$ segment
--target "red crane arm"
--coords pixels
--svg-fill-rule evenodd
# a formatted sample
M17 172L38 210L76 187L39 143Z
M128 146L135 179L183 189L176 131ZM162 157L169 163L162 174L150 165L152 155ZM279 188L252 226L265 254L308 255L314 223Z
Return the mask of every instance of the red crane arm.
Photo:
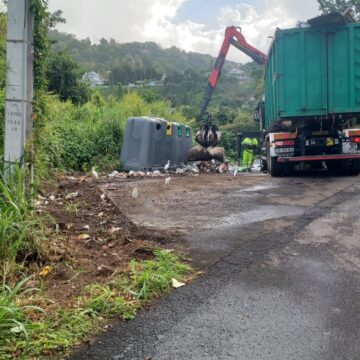
M212 96L213 91L217 84L223 66L231 44L232 45L249 56L257 63L262 65L266 63L267 59L267 55L250 45L242 34L241 32L241 28L233 26L226 28L224 41L223 42L219 54L217 58L213 69L210 75L207 88L204 97L200 113L200 119L204 113L205 113Z

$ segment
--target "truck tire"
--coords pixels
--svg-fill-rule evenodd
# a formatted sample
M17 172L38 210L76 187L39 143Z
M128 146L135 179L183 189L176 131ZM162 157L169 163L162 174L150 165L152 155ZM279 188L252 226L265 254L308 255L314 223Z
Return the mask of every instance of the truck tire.
M358 159L354 159L350 161L352 162L351 163L349 167L349 175L356 176L360 174L360 160Z
M352 160L340 160L338 164L337 173L340 175L350 175L351 161Z
M262 171L264 172L268 170L267 160L266 162L265 160L261 158L261 171Z
M333 161L327 161L326 164L328 171L332 173L337 174L339 173L339 170L340 166L339 161L335 160L331 160Z
M287 176L292 176L294 172L295 167L294 163L286 163L282 165L284 166L284 175Z
M268 150L267 155L267 164L269 172L272 177L278 177L283 175L283 164L278 163L276 157L270 157L270 153Z

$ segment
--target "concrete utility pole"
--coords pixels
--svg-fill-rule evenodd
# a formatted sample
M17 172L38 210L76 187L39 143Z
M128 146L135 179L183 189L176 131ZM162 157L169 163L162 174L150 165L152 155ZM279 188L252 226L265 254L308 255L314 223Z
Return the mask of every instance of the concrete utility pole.
M32 112L33 90L33 29L34 23L31 8L33 0L10 0L8 3L8 21L7 44L7 74L6 97L5 126L5 151L4 156L5 164L9 165L17 163L23 165L24 159L24 150L26 138L32 133Z

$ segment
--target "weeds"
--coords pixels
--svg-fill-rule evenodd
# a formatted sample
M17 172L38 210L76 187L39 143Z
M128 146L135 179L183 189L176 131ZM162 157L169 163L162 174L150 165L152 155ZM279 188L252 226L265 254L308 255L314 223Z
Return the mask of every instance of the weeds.
M84 290L86 308L90 309L95 315L99 315L107 317L119 317L125 320L129 320L135 317L137 309L139 308L139 303L135 301L131 301L129 297L125 300L126 293L125 288L107 285L94 284L87 287Z
M4 175L0 174L0 259L1 271L0 278L5 282L7 276L13 272L16 267L24 262L30 257L35 259L41 257L45 252L45 232L43 219L36 216L33 208L31 195L26 193L24 187L24 177L23 172L18 166L9 173L5 180Z
M111 166L118 165L125 124L128 117L150 115L183 122L187 120L178 112L171 113L169 105L163 101L156 101L152 103L146 103L136 92L125 95L120 101L112 98L106 100L102 99L100 107L97 100L77 107L69 102L64 103L59 101L55 96L49 96L43 101L47 104L45 113L41 116L45 119L36 125L35 157L37 174L43 178L47 176L49 169L84 171L90 169L92 165L97 164L104 168Z
M80 204L75 202L72 202L65 205L65 210L68 214L73 215L74 215L78 216L79 208Z
M17 353L22 354L28 345L27 359L35 359L42 355L50 355L57 351L66 351L93 332L108 320L114 318L129 320L134 318L138 310L152 298L170 289L172 278L182 279L190 270L189 266L182 263L178 257L163 250L154 251L155 259L141 262L133 261L131 265L131 274L119 276L109 284L102 285L96 284L85 287L77 300L77 306L73 308L61 309L48 314L36 322L32 322L29 327L29 340L21 339L11 346L7 346L7 354Z
M168 253L162 250L155 251L156 261L152 260L148 260L141 263L134 261L131 262L132 281L133 281L135 294L138 299L142 300L146 300L170 288L171 283L171 279L183 276L190 268L185 264L181 263L175 255Z
M30 278L26 278L19 282L14 288L4 285L0 287L0 346L1 348L15 338L21 339L21 335L25 336L24 345L24 350L26 350L27 342L29 338L29 330L31 327L31 322L28 321L25 315L26 312L43 311L40 307L26 305L22 306L19 305L19 297L24 296L38 289L29 288L23 291L23 287Z

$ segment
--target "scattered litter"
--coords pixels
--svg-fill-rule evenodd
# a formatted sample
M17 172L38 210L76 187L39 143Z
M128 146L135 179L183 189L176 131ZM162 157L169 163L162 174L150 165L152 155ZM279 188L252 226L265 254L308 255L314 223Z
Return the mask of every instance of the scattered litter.
M113 171L112 173L108 174L108 176L109 178L113 178L117 176L119 174L118 171Z
M185 283L180 282L174 278L172 278L171 281L172 281L172 285L174 288L178 288L182 287L186 285Z
M86 234L80 234L78 237L79 240L86 240L90 239L90 235Z
M227 172L228 171L228 167L227 164L223 163L219 166L219 173L220 173L222 174Z
M48 198L52 201L54 201L55 200L55 196L53 195L52 195Z
M120 231L121 230L123 229L119 227L112 227L110 231L110 233L115 233Z
M77 191L72 193L71 193L66 196L65 198L66 200L70 200L75 198L79 196L79 191Z
M77 178L73 176L67 176L66 179L73 182L78 180L77 179Z
M224 174L227 173L232 175L236 177L241 171L237 164L230 164L227 162L223 163L214 159L207 161L198 161L190 162L187 164L180 164L175 170L170 170L170 161L166 164L163 171L157 170L144 172L142 171L131 171L126 174L121 174L121 176L129 178L159 177L164 177L170 174L182 175L186 174L197 175L201 173L220 173Z
M251 169L251 171L256 172L260 172L261 170L261 163L260 159L255 159Z
M106 196L105 194L101 194L101 197L100 195L101 200L105 200Z
M84 225L81 230L90 230L90 226L88 225Z
M51 272L52 268L49 266L45 266L39 273L40 276L44 277L46 276Z

